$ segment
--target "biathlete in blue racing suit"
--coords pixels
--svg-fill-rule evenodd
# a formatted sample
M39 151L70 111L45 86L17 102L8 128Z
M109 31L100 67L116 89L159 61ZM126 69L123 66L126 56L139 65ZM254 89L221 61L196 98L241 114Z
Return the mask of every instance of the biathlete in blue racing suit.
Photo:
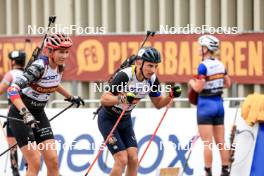
M210 147L214 139L220 151L221 158L222 162L222 172L221 176L229 176L229 172L228 168L229 162L229 153L224 144L224 112L223 101L221 96L223 92L223 88L227 88L231 86L231 81L222 62L217 59L215 55L218 51L219 47L219 41L216 37L209 35L202 35L198 41L201 46L200 51L200 55L204 58L198 67L198 74L197 79L191 79L188 84L198 93L197 116L198 129L202 140L204 144L204 152L205 170L207 176L211 176L212 174L211 170L212 164L212 148Z
M103 107L100 110L98 114L98 126L102 136L106 139L125 106L128 106L122 118L113 134L107 144L107 146L114 158L115 162L111 172L109 176L121 176L124 169L127 165L126 175L131 176L136 176L137 174L138 162L137 151L137 143L131 120L131 112L138 102L147 95L149 96L155 107L159 109L166 106L173 98L181 96L181 88L177 86L170 88L169 96L162 96L160 90L160 83L156 74L158 65L161 61L160 54L155 48L150 47L146 47L139 50L135 64L130 67L120 70L115 76L110 85L110 91L104 92L101 98L101 103Z

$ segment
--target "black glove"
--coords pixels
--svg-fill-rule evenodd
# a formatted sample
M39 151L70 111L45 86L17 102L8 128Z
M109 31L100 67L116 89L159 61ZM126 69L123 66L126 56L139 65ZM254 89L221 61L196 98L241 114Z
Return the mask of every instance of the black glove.
M132 104L133 100L134 101L136 97L137 96L133 93L130 92L126 94L126 101L128 104Z
M121 104L132 104L136 97L134 93L129 92L125 95L118 96L119 102Z
M24 116L23 117L24 123L28 126L32 128L34 128L38 129L39 128L38 125L39 121L36 121L34 117L26 108L22 108L20 111L20 115Z
M180 86L175 86L171 88L169 95L171 98L176 98L181 96L181 93L182 91Z
M72 103L76 105L77 109L80 105L83 105L84 107L85 103L82 98L81 98L78 96L72 96L69 98L64 99L64 100Z

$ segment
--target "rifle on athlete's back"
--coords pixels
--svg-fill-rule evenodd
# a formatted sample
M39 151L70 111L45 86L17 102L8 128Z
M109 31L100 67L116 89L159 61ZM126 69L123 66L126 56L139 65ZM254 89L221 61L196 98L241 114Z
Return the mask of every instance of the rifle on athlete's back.
M37 59L39 55L42 51L44 46L44 43L47 37L51 24L55 23L56 17L57 16L49 16L49 21L47 30L46 34L45 34L40 47L38 46L35 48L25 68L25 71L36 59L37 61Z
M133 55L129 57L120 65L120 66L111 76L108 81L108 83L112 83L111 82L117 73L121 70L125 68L129 67L134 64L136 59L137 59L137 55ZM155 33L154 31L147 31L147 33L138 51L142 48L143 48L143 47L149 36L153 36L152 37L156 34ZM95 110L97 111L93 112L94 116L93 118L94 120L96 116L99 112L102 107L102 105L101 105Z

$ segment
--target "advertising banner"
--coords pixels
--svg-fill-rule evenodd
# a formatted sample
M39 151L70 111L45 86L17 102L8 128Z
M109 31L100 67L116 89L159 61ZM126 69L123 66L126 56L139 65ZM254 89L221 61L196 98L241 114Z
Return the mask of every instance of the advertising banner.
M64 76L64 80L97 81L106 81L119 65L128 57L137 52L144 35L90 35L88 36L72 36L74 44L70 52L70 58L67 60L66 69ZM220 34L215 36L220 39L220 47L219 58L224 64L233 81L238 83L255 84L264 84L264 33L251 33L249 34L234 34L226 35ZM199 55L199 45L196 41L200 35L192 34L160 34L146 42L145 46L153 46L161 52L162 62L158 68L158 73L159 77L162 82L187 82L192 76L197 74L197 68L202 58ZM8 62L8 52L18 48L26 51L29 57L36 46L40 44L41 37L28 37L23 36L19 37L0 37L0 76L10 69Z
M97 119L93 120L93 115L94 109L69 109L51 122L57 142L60 172L63 175L79 176L84 175L88 167L94 159L103 141L103 139L97 127ZM138 172L139 176L157 176L160 168L175 167L179 167L181 171L186 162L187 157L190 151L191 141L194 136L198 133L196 122L196 109L192 108L185 109L171 108L168 112L156 135L140 165ZM252 128L248 127L240 117L239 112L237 120L238 133L236 136L236 144L235 159L232 170L232 176L249 176L255 141L251 134L255 136L258 128L256 125ZM133 111L132 118L139 150L138 156L140 158L150 138L158 124L165 110L165 109L158 110L154 109L142 109L138 108ZM184 176L200 176L204 175L203 150L203 143L199 137L192 147L192 152L185 168ZM105 176L109 174L113 164L113 159L106 147L103 153L98 159L89 175L94 176ZM225 138L228 145L229 143L230 134L235 114L236 109L226 109L225 123L226 131ZM220 175L221 165L220 156L216 146L212 144L213 156L213 175ZM0 171L1 175L7 175L11 173L10 164L7 154L0 158ZM3 152L7 147L6 139L1 131L0 136L0 152ZM61 110L59 109L47 109L46 111L49 118L50 118ZM25 169L20 153L19 160L20 170L24 173ZM46 168L44 163L42 163L41 171L39 175L42 176L46 175ZM0 113L5 114L5 110L1 110ZM39 146L40 151L42 146Z

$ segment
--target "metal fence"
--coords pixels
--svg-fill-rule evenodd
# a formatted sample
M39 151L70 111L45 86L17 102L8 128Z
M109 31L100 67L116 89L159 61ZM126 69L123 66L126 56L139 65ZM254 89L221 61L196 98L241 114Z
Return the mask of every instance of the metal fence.
M234 102L240 102L244 101L245 97L230 97L226 98L223 98L225 105L230 106L230 107L234 106ZM57 107L64 106L67 102L61 99L57 100L50 101L48 104L48 107L52 108ZM98 99L85 99L84 101L86 105L85 107L97 107L95 106L91 106L91 104L95 104L99 105L100 104L100 100ZM189 104L189 108L191 105L188 100L188 98L178 98L173 100L175 104L173 105L176 107L181 107L180 104L176 104L183 102ZM151 100L146 98L139 101L142 103L151 103Z

